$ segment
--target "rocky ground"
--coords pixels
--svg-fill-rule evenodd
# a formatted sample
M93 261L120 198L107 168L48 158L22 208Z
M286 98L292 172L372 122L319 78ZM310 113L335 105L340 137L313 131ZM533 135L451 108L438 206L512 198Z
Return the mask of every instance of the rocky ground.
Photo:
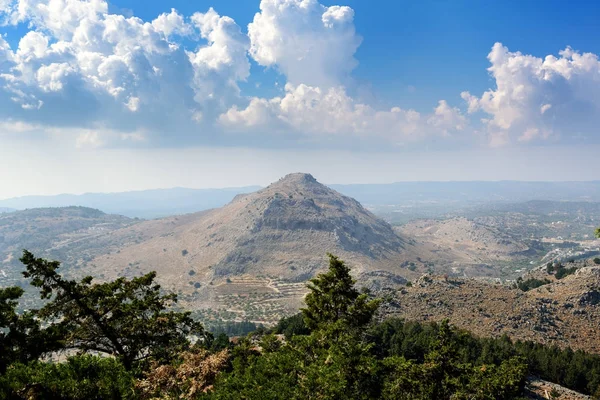
M600 267L589 260L579 264L581 268L574 274L526 292L508 285L490 283L474 279L464 279L425 275L413 282L413 286L391 291L386 294L387 303L383 306L386 314L419 321L439 321L447 318L455 325L481 336L501 336L505 334L513 339L528 340L588 351L594 353L600 353L600 337L598 333L600 326Z
M538 400L545 399L574 400L590 400L591 396L584 395L553 383L536 378L530 378L527 383L527 391L528 397ZM553 393L555 396L551 397Z

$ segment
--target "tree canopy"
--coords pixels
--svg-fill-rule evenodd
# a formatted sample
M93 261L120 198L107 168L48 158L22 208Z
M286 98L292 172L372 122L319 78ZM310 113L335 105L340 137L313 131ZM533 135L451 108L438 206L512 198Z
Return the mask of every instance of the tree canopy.
M154 282L156 276L154 272L131 279L121 278L105 283L93 283L93 277L86 277L79 281L64 279L57 271L61 263L38 258L26 250L21 259L26 268L25 277L30 278L31 284L41 289L41 297L50 301L36 315L50 322L63 333L65 348L71 348L86 352L92 351L118 357L128 371L138 362L149 358L167 360L190 345L188 338L193 335L203 340L207 337L202 325L192 319L189 312L176 312L171 309L178 299L174 293L162 294L161 287Z

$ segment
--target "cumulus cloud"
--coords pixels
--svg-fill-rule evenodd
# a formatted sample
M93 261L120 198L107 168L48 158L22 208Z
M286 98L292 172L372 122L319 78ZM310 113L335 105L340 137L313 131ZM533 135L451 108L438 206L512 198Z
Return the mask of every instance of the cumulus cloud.
M224 107L231 104L231 96L238 96L240 92L236 82L247 80L250 72L250 65L247 55L249 47L249 41L234 20L226 16L221 16L211 7L207 13L195 13L191 18L193 24L200 32L201 37L209 43L199 48L196 52L188 52L189 59L194 67L195 74L193 83L196 93L196 100L200 102L206 99L214 100Z
M354 28L354 11L348 6L325 7L316 0L261 0L260 10L248 27L251 56L261 65L274 68L286 76L287 82L283 96L269 99L256 97L250 98L246 107L234 106L219 117L219 122L225 129L235 131L272 131L305 135L344 135L351 137L381 139L403 143L417 140L433 135L447 136L465 129L468 122L458 109L450 107L446 101L441 101L431 114L425 116L414 110L407 110L397 107L378 109L351 96L348 91L349 76L357 63L354 55L361 41Z
M14 0L4 3L0 11L0 17L8 24L26 23L31 29L20 39L16 50L12 50L4 38L0 38L0 117L22 118L53 126L91 126L104 125L108 129L134 130L140 126L157 130L176 127L178 131L189 131L196 115L218 113L230 107L234 98L239 96L238 82L247 78L249 71L248 56L249 40L231 18L219 16L212 8L205 14L195 14L189 21L175 10L161 15L150 22L108 13L107 1L101 0ZM177 36L188 36L197 47L189 51L173 39Z
M184 36L191 34L192 30L190 26L185 21L183 16L178 13L175 9L171 9L171 13L164 13L157 17L156 19L152 21L152 25L156 31L161 32L167 37L175 34L179 35Z
M466 124L466 120L457 109L449 107L445 101L441 101L438 106L430 116L423 116L418 112L397 107L382 111L357 101L348 95L343 87L324 89L303 84L296 86L289 84L285 88L285 96L271 99L253 98L246 108L233 107L220 116L219 120L222 125L230 129L240 131L260 131L269 127L277 131L317 135L341 135L390 140L396 142L414 141L433 134L447 135L451 132L463 130Z
M594 132L600 121L600 63L597 55L590 53L581 53L569 48L559 52L559 56L549 55L542 59L534 56L511 51L500 43L496 43L487 57L491 64L488 70L496 83L496 87L485 92L479 97L467 92L462 92L462 97L467 103L470 114L480 110L491 117L482 119L490 135L490 142L496 145L514 142L529 142L554 138L564 140L582 132Z
M0 121L24 121L54 135L61 131L80 147L113 146L117 144L187 142L179 137L235 140L234 136L219 133L263 132L315 137L337 135L365 139L376 138L394 143L418 141L433 136L465 139L474 129L473 119L481 120L488 145L533 144L550 140L559 141L574 136L590 142L600 121L600 62L595 54L578 52L570 48L543 58L511 51L497 42L488 55L495 87L479 95L466 91L461 94L467 111L466 115L450 101L440 100L430 111L371 104L357 97L351 74L357 63L355 54L361 42L354 25L354 10L346 6L325 6L317 0L262 0L246 34L233 19L212 9L185 16L174 9L148 20L109 13L107 0L0 0L0 23L26 27L25 34L9 42L0 34ZM278 96L270 98L262 96L245 97L240 88L251 74L250 58L264 68L272 68L282 74L287 84ZM253 82L258 90L261 82Z
M325 7L316 0L262 0L260 4L260 12L256 14L252 23L248 27L248 34L251 42L250 53L254 60L262 66L275 68L287 77L288 82L294 85L303 84L320 87L333 87L345 84L357 63L354 55L362 39L356 34L353 21L355 12L349 7L343 6Z

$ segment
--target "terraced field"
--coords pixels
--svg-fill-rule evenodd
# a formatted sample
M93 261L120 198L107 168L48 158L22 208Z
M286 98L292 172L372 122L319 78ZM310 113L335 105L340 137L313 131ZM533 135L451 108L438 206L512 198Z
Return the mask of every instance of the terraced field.
M307 291L305 283L291 283L276 279L245 277L234 277L225 282L214 287L211 302L214 306L210 309L205 309L198 311L199 317L206 321L228 320L233 321L249 321L266 325L273 325L282 318L294 312L301 306L302 300Z

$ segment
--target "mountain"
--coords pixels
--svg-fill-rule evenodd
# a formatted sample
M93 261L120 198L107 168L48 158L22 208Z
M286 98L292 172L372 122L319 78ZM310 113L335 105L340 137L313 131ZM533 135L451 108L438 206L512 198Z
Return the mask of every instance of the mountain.
M192 303L198 308L226 309L233 318L249 318L263 322L275 321L286 312L297 309L305 291L304 282L326 267L326 253L330 252L339 256L350 265L363 284L380 285L384 282L391 285L405 282L404 277L415 276L415 272L401 266L416 258L414 246L394 231L390 225L376 217L355 200L345 196L321 184L308 174L290 174L273 184L254 193L236 196L229 204L221 208L190 215L143 222L116 233L112 236L127 235L129 231L144 232L147 238L138 243L120 247L118 251L97 257L88 264L90 273L101 271L107 278L156 270L164 285L180 291L183 302Z
M55 207L82 206L101 210L106 213L123 215L133 218L154 218L189 213L222 206L229 202L236 194L251 192L261 188L257 186L217 189L188 189L184 188L162 189L116 193L91 193L79 195L64 194L53 196L27 196L3 200L0 200L0 207L6 207L14 209L23 209Z
M0 207L0 214L4 213L8 213L11 212L16 211L15 209L4 207Z

